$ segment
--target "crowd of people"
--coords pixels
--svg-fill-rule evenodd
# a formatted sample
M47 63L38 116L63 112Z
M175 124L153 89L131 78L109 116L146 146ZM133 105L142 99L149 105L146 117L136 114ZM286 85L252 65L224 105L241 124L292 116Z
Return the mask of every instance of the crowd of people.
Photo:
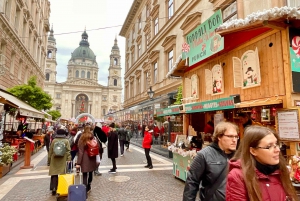
M49 166L49 175L51 176L50 189L53 195L56 195L58 184L58 175L64 174L72 172L73 163L76 171L78 173L82 172L83 178L83 183L86 187L87 194L91 189L91 187L93 176L102 176L98 169L105 149L106 147L108 157L112 162L112 167L108 172L113 174L116 173L117 166L116 163L116 159L119 155L119 145L120 147L120 157L124 156L124 149L129 150L130 140L133 136L133 132L130 126L120 125L115 125L115 123L105 124L98 123L94 125L91 123L75 125L74 127L68 126L66 127L60 124L54 127L50 126L47 130L46 134L44 138L44 143L48 153L48 159L47 164ZM148 164L147 168L153 168L149 154L151 146L149 142L145 142L145 151ZM90 153L93 147L97 147L96 154ZM93 146L93 141L96 142Z

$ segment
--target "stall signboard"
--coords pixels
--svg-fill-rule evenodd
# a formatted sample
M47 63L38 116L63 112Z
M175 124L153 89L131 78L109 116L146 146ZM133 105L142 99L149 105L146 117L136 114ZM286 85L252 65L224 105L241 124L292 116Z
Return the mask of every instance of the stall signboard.
M187 104L185 106L185 112L188 113L202 112L211 111L228 109L232 109L235 108L233 96L228 98L223 98L215 100L206 101Z
M175 106L173 107L162 109L158 109L157 108L156 113L158 117L163 116L178 114L180 113L180 109L179 106Z
M223 22L222 14L221 10L218 10L209 18L198 26L186 36L186 42L190 48L188 52L183 52L182 57L184 59L189 56L189 66L193 65L224 49L224 38L222 37L218 34L216 34L215 29L219 27Z
M287 110L278 110L277 113L277 119L278 131L280 139L285 140L298 141L300 140L299 131L299 122L298 124L299 118L299 114L298 109L289 109Z

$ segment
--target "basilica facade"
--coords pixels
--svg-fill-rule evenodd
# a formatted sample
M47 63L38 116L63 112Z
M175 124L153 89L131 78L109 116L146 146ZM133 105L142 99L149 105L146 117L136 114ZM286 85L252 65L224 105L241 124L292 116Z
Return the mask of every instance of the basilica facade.
M59 110L61 114L61 118L66 119L74 118L83 113L88 113L97 119L103 119L104 115L121 109L121 99L122 91L120 53L116 38L114 44L111 50L110 59L110 64L108 68L109 73L107 86L104 86L98 83L98 73L99 69L94 52L89 47L88 35L85 30L81 36L81 40L78 46L73 52L67 66L68 71L67 80L61 83L56 82L57 67L56 56L57 50L53 29L52 27L48 39L47 56L45 74L45 84L44 90L53 98L53 106L51 110Z

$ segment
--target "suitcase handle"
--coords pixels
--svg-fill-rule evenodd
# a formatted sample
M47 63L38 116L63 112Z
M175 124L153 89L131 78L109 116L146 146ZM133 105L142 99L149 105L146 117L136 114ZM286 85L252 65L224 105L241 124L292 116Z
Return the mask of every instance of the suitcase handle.
M79 184L82 184L83 177L82 179L83 175L81 170L81 166L80 165L79 172L79 181L80 179ZM73 168L74 176L76 176L76 171L77 173L76 168L73 163ZM74 185L76 183L74 180Z
M68 172L67 170L69 170L69 165L72 164L71 167L71 171L74 167L74 165L72 161L66 161L65 174L69 173Z

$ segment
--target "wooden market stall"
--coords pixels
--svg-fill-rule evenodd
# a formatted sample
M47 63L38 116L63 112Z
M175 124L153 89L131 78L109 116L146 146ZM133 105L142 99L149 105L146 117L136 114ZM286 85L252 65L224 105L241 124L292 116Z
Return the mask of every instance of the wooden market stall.
M210 35L205 39L199 35L195 38L197 31L207 25L205 21L185 36L191 48L188 52L182 55L183 59L169 75L174 76L181 76L183 80L183 112L187 114L183 115L183 132L190 136L189 129L191 127L198 132L203 132L206 123L210 122L212 115L216 120L216 115L222 119L237 123L240 128L240 136L243 137L244 126L241 122L241 114L245 113L253 124L259 124L277 130L286 147L286 155L298 155L300 138L299 133L299 113L296 107L300 106L300 72L297 68L300 64L299 58L300 52L295 51L293 40L300 35L300 20L290 17L287 9L279 8L277 18L269 16L264 20L254 19L250 22L229 25L220 23L208 31ZM221 13L217 11L212 17ZM289 23L285 22L289 17ZM183 62L187 57L188 61Z

